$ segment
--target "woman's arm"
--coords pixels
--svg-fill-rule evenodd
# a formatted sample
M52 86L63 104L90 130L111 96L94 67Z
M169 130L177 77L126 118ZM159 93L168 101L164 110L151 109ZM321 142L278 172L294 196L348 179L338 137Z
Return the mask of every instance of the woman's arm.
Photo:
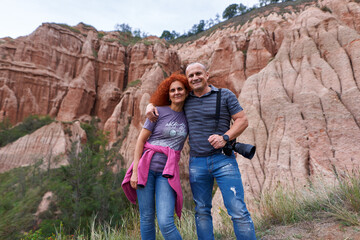
M139 161L142 155L144 146L148 138L150 137L151 133L152 132L147 129L143 128L140 133L137 140L135 148L133 164L133 170L132 175L130 180L130 184L132 188L137 189L138 177L138 169Z

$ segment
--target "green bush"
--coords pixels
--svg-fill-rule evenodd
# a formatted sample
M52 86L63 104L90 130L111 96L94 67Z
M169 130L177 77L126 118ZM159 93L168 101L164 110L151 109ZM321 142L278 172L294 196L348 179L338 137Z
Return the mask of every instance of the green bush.
M0 147L2 147L10 143L15 141L21 137L31 133L40 128L54 121L49 116L45 116L31 115L23 120L23 122L11 128L11 124L8 120L4 120L4 121L0 123Z
M87 134L88 141L83 147L80 153L76 152L75 143L69 155L69 165L61 167L57 178L62 180L50 190L56 193L58 205L61 215L55 217L61 220L68 234L78 231L86 233L89 233L91 220L96 216L97 223L112 222L114 226L121 223L121 215L129 209L130 204L122 190L121 183L125 174L125 170L121 170L115 174L112 169L114 163L120 158L118 152L111 149L106 149L107 143L105 134L97 128L97 119L92 119L91 124L81 124Z
M0 121L0 132L8 129L11 128L11 124L9 118L5 118L1 123Z
M103 32L99 32L98 34L98 38L101 39L105 36L105 33Z
M68 29L75 33L81 33L79 29L73 27L66 24L58 24L58 25Z
M142 81L141 83L141 79L137 79L129 83L128 84L126 88L127 89L131 87L134 87L138 85L141 85Z
M79 228L87 233L92 218L96 215L98 222L108 221L113 218L114 223L119 223L121 209L126 209L129 204L125 199L124 193L121 188L121 182L124 175L123 171L115 175L111 170L112 160L107 158L106 152L99 151L98 153L94 153L89 146L85 146L81 153L76 154L74 149L70 155L69 166L61 168L61 173L63 180L59 188L55 190L57 194L57 199L61 213L61 218L67 231L71 233L75 231Z
M19 168L0 174L0 227L0 239L18 239L22 237L26 239L40 239L40 235L45 239L58 234L60 225L65 238L55 238L57 239L66 239L73 234L82 233L89 234L91 221L96 217L96 225L111 222L111 227L120 226L123 220L122 216L129 211L131 203L126 198L121 186L125 173L124 168L115 174L112 170L113 164L119 157L118 151L106 148L106 136L96 126L97 122L95 118L90 124L83 124L88 137L88 142L82 146L83 150L79 153L74 144L69 154L69 164L60 168L46 171L40 170L41 161L30 167ZM40 214L40 224L36 221L35 213L43 195L49 191L53 192L56 200L51 204L48 210ZM27 236L21 233L27 231Z
M33 176L31 167L27 167L25 168L19 168L0 174L0 192L2 193L0 199L0 239L18 239L20 234L21 230L30 230L34 225L34 215L44 193L44 189L40 185L34 186L32 184L35 176Z

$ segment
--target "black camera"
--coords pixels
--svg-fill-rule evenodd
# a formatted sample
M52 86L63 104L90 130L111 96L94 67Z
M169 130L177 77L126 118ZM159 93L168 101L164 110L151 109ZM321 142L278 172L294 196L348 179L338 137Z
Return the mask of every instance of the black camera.
M247 144L236 142L233 140L228 142L227 143L223 148L223 151L225 155L229 156L231 155L233 150L238 153L242 155L244 157L250 159L252 159L255 153L256 149L256 147L250 144Z

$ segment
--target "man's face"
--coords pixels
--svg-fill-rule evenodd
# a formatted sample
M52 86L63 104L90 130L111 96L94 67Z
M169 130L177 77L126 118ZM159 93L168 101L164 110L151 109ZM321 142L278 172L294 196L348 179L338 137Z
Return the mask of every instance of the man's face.
M186 76L188 80L190 86L194 92L200 92L205 90L208 85L208 83L207 81L209 76L205 69L199 64L195 64L190 66L189 66L186 71Z

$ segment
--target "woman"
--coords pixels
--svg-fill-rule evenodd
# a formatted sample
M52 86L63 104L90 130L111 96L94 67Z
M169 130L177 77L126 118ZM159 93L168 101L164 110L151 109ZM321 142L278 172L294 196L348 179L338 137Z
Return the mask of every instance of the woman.
M188 133L188 129L185 115L183 111L184 102L190 90L188 82L185 76L180 74L172 74L169 78L165 79L159 86L150 99L150 102L157 106L159 117L158 122L151 122L147 119L138 137L135 149L134 160L127 173L122 184L125 194L131 202L136 203L136 196L138 199L140 214L140 227L142 239L155 239L155 204L158 223L162 234L165 240L171 240L182 239L179 232L174 223L174 208L179 218L181 217L181 212L183 199L180 182L178 161L180 160L180 152L182 149Z

